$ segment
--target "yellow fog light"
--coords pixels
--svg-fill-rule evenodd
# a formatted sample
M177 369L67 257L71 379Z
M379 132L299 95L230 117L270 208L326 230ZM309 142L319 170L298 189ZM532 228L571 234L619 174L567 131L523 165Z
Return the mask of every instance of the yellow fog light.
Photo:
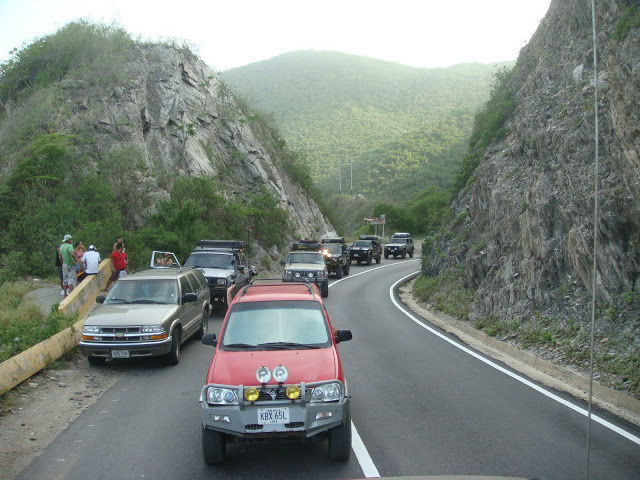
M290 400L294 400L299 398L301 393L300 388L296 385L291 385L287 386L285 391L286 395Z
M244 390L244 397L247 401L254 402L258 399L259 395L259 390L255 387L249 387Z

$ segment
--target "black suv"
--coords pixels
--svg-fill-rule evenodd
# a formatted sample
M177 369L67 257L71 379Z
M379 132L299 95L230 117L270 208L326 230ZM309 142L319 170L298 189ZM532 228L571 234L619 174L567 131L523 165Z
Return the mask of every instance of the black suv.
M413 258L415 248L413 240L408 233L396 233L389 239L389 243L386 244L384 248L384 256L386 260L391 254L394 258L401 255L401 258L406 258L407 254L411 258Z
M327 268L329 273L334 273L337 279L341 278L345 275L349 275L351 263L351 259L348 247L345 243L343 237L335 237L333 238L323 238L321 242L321 250L325 258Z
M229 240L198 240L194 249L185 262L185 266L191 266L201 270L207 281L211 295L211 301L217 300L226 305L226 291L231 284L235 284L236 291L248 284L255 271L254 266L249 266L244 251L244 242Z
M359 264L365 261L367 265L370 265L375 258L376 263L380 263L382 255L382 248L380 240L380 237L373 235L360 235L358 240L357 240L349 247L351 261L355 261Z

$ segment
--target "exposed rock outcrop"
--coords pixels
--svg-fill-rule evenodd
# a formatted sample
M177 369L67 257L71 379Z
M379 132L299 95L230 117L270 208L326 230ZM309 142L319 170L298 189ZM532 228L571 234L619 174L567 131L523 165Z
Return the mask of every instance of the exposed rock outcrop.
M505 320L528 318L536 312L557 318L571 318L583 322L589 318L593 262L595 154L594 87L598 81L600 188L597 233L597 297L600 304L609 304L625 292L640 292L640 31L633 27L623 39L614 38L613 32L627 4L621 0L598 1L598 79L594 77L591 4L576 0L553 0L547 14L530 42L521 52L509 85L515 94L516 112L506 124L508 136L490 147L471 179L452 204L458 221L450 226L451 234L436 241L433 253L426 258L423 269L428 276L456 267L463 271L467 286L475 292L470 318L495 317ZM631 324L638 319L626 318Z
M90 129L94 142L91 155L100 155L112 150L126 147L139 154L146 168L138 168L133 160L130 167L136 170L137 184L149 199L168 198L169 193L158 174L179 175L205 175L218 177L227 198L245 198L249 194L257 194L264 188L278 200L279 206L289 213L291 231L282 232L286 237L317 236L333 231L332 226L302 188L291 180L273 146L275 140L271 132L252 116L252 112L239 104L214 71L187 50L160 45L136 45L132 47L132 60L127 63L121 84L101 92L78 81L69 81L64 84L67 107L74 115L61 117L60 122L70 122L69 130ZM154 208L152 201L149 207L140 206L137 221L140 225Z

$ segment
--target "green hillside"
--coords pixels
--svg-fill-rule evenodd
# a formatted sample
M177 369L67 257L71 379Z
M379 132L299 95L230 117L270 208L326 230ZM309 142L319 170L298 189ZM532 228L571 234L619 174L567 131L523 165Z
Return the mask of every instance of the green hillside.
M420 69L380 60L334 52L298 51L224 72L220 78L262 110L273 114L288 142L306 152L313 176L319 188L328 193L338 193L338 169L341 164L343 192L349 192L351 179L349 175L352 167L354 193L373 194L394 202L406 200L412 193L431 186L450 187L466 150L475 112L488 98L497 65L465 64L443 69Z

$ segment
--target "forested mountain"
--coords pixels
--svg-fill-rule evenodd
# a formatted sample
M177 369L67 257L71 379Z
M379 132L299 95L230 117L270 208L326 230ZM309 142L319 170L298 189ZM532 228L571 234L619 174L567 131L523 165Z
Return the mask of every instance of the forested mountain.
M276 129L247 105L240 105L216 73L187 48L166 44L136 42L122 28L80 21L71 23L12 54L8 62L0 63L0 281L18 275L43 275L51 271L56 247L66 233L107 253L117 235L125 234L131 267L148 264L151 250L167 250L185 259L198 238L251 239L247 247L266 266L290 239L331 233L333 228L314 200L307 196L312 189L311 177Z
M475 112L488 98L494 74L501 65L464 64L442 69L421 69L370 58L326 51L297 51L220 73L221 79L263 111L272 113L289 143L307 152L313 176L321 190L338 193L338 170L341 165L343 193L350 190L350 172L352 165L354 193L377 194L390 201L400 201L419 190L430 186L449 187L466 150Z

